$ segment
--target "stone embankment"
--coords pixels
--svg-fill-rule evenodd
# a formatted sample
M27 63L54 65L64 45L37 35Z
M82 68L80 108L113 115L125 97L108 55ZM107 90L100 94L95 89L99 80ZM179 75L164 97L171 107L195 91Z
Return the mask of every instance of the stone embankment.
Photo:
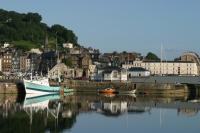
M192 93L200 94L200 87L196 87L196 85L179 84L175 84L155 83L141 83L121 82L93 82L82 80L67 80L64 82L62 82L62 88L64 85L74 89L75 92L98 92L98 90L108 88L114 88L119 90L122 91L137 89L137 91L148 91L152 94L160 94L158 95L165 94L171 94ZM0 85L0 94L9 94L20 93L20 94L25 92L22 84L20 81L19 81L12 82L1 82ZM53 81L50 81L50 85L54 86L57 85L58 85L58 83Z
M18 92L18 88L16 83L0 83L0 94L17 94Z
M169 84L153 83L155 84L149 83L140 83L122 82L94 82L78 80L69 80L62 83L62 85L64 85L68 86L78 92L96 92L101 89L110 88L114 88L119 90L124 91L130 90L137 89L137 91L148 91L152 94L176 94L185 93L189 93L190 91L187 85L185 84L179 84L181 85L173 84ZM55 85L58 84L52 81L51 84L51 85Z

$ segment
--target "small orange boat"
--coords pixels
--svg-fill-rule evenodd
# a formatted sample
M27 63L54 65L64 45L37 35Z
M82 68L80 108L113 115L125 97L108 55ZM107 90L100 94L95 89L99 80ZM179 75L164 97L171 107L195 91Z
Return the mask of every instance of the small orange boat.
M118 92L114 89L110 88L107 88L103 90L98 90L99 93L113 93Z

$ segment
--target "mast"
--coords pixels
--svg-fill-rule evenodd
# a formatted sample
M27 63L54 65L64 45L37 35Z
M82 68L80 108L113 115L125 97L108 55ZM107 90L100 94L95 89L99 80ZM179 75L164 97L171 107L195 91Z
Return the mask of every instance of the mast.
M161 72L160 70L161 73L161 77L162 75L162 42L161 45Z
M31 79L32 82L32 75L33 63L33 51L31 51L32 55L31 53L31 74L30 72L31 75L30 77Z
M60 81L59 68L59 51L57 49L57 35L56 36L56 45L55 49L57 54L58 54L57 63L57 71L58 81L59 86L61 81L61 79ZM55 33L57 34L57 32Z

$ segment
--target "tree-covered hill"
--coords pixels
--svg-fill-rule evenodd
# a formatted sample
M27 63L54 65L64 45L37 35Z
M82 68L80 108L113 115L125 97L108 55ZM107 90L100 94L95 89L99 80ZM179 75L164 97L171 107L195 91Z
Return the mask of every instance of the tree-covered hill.
M55 48L56 38L57 36L57 40L58 44L66 43L69 42L73 44L75 46L80 46L78 43L78 37L74 34L72 30L69 30L63 26L56 24L50 27L46 24L41 22L42 18L42 16L37 13L32 13L30 12L26 14L23 13L21 14L14 11L8 11L1 9L0 10L0 43L3 44L4 42L8 42L13 45L24 50L28 50L31 48L41 48L44 43L46 35L48 35L49 43L51 48Z

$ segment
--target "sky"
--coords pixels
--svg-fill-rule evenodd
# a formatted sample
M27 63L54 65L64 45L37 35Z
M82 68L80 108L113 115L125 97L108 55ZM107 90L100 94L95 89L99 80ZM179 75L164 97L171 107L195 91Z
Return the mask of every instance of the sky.
M148 52L151 52L164 59L168 60L172 60L177 57L180 57L183 52L191 51L197 53L200 57L200 0L122 0L61 0L57 1L37 0L0 0L0 8L9 11L14 11L20 13L26 13L31 12L40 14L42 17L42 22L47 24L50 27L55 24L59 24L70 30L72 30L78 38L78 43L86 48L91 47L94 49L98 49L102 53L115 52L113 51L122 52L124 51L129 52L134 52L141 53L142 56L146 56Z

